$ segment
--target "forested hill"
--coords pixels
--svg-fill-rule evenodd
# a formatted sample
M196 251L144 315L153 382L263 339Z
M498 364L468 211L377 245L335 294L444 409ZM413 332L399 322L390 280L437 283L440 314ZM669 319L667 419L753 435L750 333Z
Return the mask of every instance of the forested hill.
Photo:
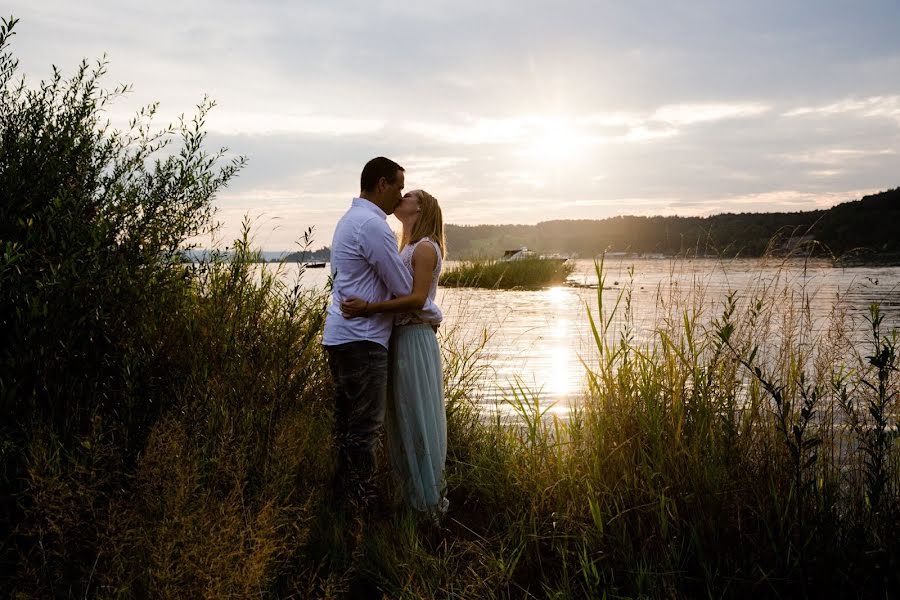
M582 257L592 257L605 251L639 253L759 256L768 250L783 251L801 244L815 248L816 253L837 256L861 250L869 253L900 254L900 187L854 201L840 204L827 210L781 213L727 213L704 217L652 217L626 216L597 220L562 220L542 222L536 225L508 225L446 226L448 249L454 258L479 257L499 257L505 250L525 246L538 252L576 254Z

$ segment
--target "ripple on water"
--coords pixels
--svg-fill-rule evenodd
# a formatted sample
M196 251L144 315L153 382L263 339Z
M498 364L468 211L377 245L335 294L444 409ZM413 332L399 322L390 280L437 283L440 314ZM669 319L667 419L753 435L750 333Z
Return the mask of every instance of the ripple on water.
M630 283L633 336L638 343L647 340L670 306L690 306L702 311L707 320L717 316L729 291L737 289L740 306L765 293L783 311L808 305L813 334L825 333L835 304L845 311L862 341L865 327L864 318L871 303L879 301L885 314L885 326L900 327L900 267L869 267L835 268L822 261L788 263L750 259L724 261L709 259L683 260L606 260L606 288L601 294L608 311ZM583 360L589 364L597 355L586 310L597 311L597 279L592 260L578 260L571 280L584 287L557 287L534 291L498 291L474 289L440 289L437 300L445 315L444 332L452 331L462 339L477 339L485 328L491 335L484 352L489 367L482 391L482 401L489 405L510 394L514 386L523 386L539 394L544 401L557 404L551 411L565 412L569 403L578 401L587 385ZM308 286L324 286L330 270L308 270L303 279ZM624 296L610 332L613 340L619 336L623 327ZM283 275L292 280L297 266L288 265Z

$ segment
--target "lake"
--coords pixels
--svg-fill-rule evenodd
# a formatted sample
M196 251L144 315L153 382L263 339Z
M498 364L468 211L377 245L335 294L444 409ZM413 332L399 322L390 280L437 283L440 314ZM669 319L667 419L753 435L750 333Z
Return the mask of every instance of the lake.
M900 267L877 266L836 268L829 262L815 260L786 262L774 259L646 259L607 257L605 266L606 278L602 296L605 308L622 298L609 335L617 338L625 323L625 289L630 289L632 334L637 342L647 339L661 319L668 317L667 306L690 306L701 312L701 321L707 322L720 314L729 291L736 290L739 306L743 306L763 290L781 313L808 306L809 328L816 333L822 333L835 306L845 313L862 340L866 325L864 319L872 302L880 302L888 328L900 328ZM437 300L445 315L441 336L453 335L459 344L470 345L487 331L488 337L483 354L488 369L481 395L482 402L492 406L518 384L540 393L542 400L555 405L549 410L565 414L571 401L577 402L587 385L583 360L589 363L597 352L586 311L597 311L597 279L593 260L577 260L569 285L533 291L504 291L464 288L451 289L439 288ZM324 286L331 269L308 269L303 277L304 285ZM297 265L286 265L284 276L292 279L296 274ZM455 263L448 260L444 269L451 269Z

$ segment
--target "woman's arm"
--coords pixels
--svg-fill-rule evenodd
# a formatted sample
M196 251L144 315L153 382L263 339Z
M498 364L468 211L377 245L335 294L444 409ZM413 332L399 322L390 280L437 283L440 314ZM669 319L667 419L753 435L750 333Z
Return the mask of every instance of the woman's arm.
M416 246L412 256L413 274L413 287L409 295L381 302L369 302L356 298L349 298L341 302L341 312L347 318L366 316L378 313L393 313L404 312L421 309L425 305L431 285L434 270L437 263L437 254L431 243L421 243Z

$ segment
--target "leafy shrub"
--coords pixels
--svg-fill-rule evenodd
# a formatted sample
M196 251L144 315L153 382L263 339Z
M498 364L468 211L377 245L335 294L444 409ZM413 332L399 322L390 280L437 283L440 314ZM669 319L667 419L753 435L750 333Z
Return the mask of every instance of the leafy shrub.
M531 289L556 284L563 284L574 269L574 264L570 261L563 262L557 260L534 258L509 261L485 260L475 260L465 261L441 274L440 285L455 287L476 287L494 289Z

